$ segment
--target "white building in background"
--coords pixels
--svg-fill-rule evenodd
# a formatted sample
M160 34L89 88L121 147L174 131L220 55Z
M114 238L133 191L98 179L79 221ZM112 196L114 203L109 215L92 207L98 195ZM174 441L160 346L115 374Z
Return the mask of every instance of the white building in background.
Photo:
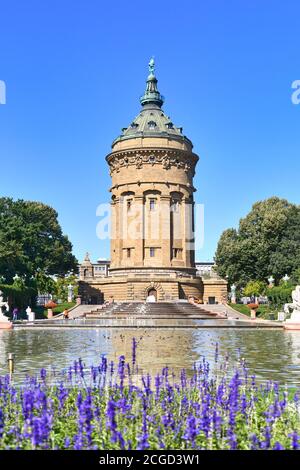
M83 262L79 266L79 279L81 280L86 278L87 277L93 278L96 277L107 277L109 274L110 260L99 258L96 263L93 263L90 259L89 254L87 253Z
M109 274L110 264L110 260L103 258L99 258L96 263L92 262L87 254L84 261L80 266L79 273L79 278L83 279L87 277L107 277ZM204 262L200 261L196 261L195 266L197 270L197 275L201 276L212 277L216 277L216 274L213 269L216 263L209 261Z
M203 276L211 277L215 277L217 275L216 274L213 269L213 268L215 265L215 263L210 261L204 262L200 261L196 261L195 264L195 266L197 270L197 274L202 277Z

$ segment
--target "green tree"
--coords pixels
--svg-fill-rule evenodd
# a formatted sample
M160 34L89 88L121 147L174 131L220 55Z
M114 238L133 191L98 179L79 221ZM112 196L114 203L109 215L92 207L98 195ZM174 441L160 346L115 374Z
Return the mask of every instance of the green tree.
M55 280L48 276L42 271L38 271L36 274L35 279L36 287L40 295L47 294L52 294L54 293L56 288L56 284Z
M266 281L269 275L274 275L277 284L284 274L293 275L300 266L300 207L276 196L263 201L257 202L247 216L240 220L239 228L226 230L221 236L218 245L215 258L218 274L223 277L227 277L230 284L234 282L239 286L244 286L252 280Z
M72 275L63 277L57 279L55 283L54 293L57 299L61 299L64 302L66 302L68 297L68 286L71 285L73 286L74 297L78 296L78 280L76 276Z
M41 270L46 276L53 275L64 275L68 272L77 270L77 262L72 253L72 245L67 236L62 233L61 227L58 221L58 213L52 208L39 202L33 202L21 200L14 200L10 198L0 198L0 275L6 279L6 283L11 283L14 275L17 274L28 282L31 277L36 275Z
M293 272L291 280L294 285L299 285L300 283L300 267Z
M255 296L253 297L258 297L261 295L265 294L267 286L264 282L260 281L249 281L244 290L243 293L245 296L250 297Z

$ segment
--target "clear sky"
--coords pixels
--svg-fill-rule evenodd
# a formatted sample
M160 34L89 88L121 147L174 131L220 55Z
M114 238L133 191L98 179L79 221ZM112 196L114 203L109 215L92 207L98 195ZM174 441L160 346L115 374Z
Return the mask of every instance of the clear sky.
M0 195L42 201L56 208L64 231L73 243L75 254L80 260L88 250L94 259L109 257L109 243L96 238L96 209L99 203L109 201L110 179L105 157L110 150L111 143L139 112L139 96L144 92L149 57L155 56L159 90L166 97L164 110L194 143L194 151L200 155L195 182L197 188L196 201L205 205L205 243L197 258L204 260L212 259L220 235L224 229L235 226L255 201L276 195L300 204L300 105L291 103L292 82L300 78L300 0L173 0L169 2L148 1L52 0L0 1L0 79L6 83L7 103L0 106Z

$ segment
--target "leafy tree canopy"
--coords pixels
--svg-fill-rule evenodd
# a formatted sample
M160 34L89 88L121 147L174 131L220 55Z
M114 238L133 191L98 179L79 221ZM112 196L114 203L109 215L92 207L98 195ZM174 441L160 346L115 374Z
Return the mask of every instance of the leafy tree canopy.
M219 275L228 279L229 284L235 283L239 286L245 286L250 280L266 281L269 276L273 274L277 284L286 273L294 278L299 278L300 256L300 206L290 203L286 200L275 197L254 204L249 214L240 221L238 229L228 229L222 234L218 244L215 260L217 265L217 271Z
M60 299L66 302L68 298L68 286L71 285L73 286L73 291L75 298L78 294L78 280L76 276L72 275L68 276L66 276L62 278L58 278L55 283L54 295L56 296L56 299Z
M7 283L11 283L15 273L29 281L31 276L36 276L38 272L42 272L46 275L64 275L69 272L77 269L77 261L72 252L72 245L67 236L62 233L61 227L58 221L58 214L54 209L42 203L20 200L15 201L10 198L0 198L0 276L4 277Z
M244 295L248 297L252 297L253 296L258 297L261 295L265 294L267 287L266 283L265 283L261 281L249 281L245 288L243 292Z

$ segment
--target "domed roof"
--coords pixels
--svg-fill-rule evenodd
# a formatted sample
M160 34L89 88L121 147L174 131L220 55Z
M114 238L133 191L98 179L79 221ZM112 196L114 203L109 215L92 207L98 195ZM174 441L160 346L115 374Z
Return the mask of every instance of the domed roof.
M122 128L122 134L113 142L113 146L119 141L141 137L164 137L187 142L192 146L191 142L182 132L182 127L177 127L161 108L164 102L164 98L157 89L157 80L154 71L154 61L152 58L149 63L149 70L150 72L147 81L146 89L144 95L139 99L142 105L142 109L138 115L127 128Z

